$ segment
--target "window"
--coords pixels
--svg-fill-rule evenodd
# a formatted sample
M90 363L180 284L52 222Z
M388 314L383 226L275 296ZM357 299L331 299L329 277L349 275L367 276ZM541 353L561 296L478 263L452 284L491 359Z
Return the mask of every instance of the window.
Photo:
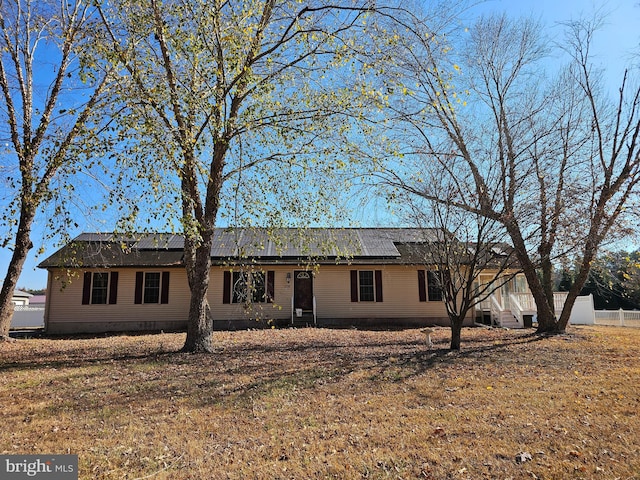
M85 272L83 284L82 305L97 305L116 304L117 300L118 272Z
M514 293L527 293L528 288L527 287L527 283L526 278L523 274L519 274L513 279L514 285Z
M264 272L260 271L256 272L231 272L225 271L223 281L223 303L255 303L269 303L273 302L274 292L274 285L275 271L270 271Z
M107 304L108 281L109 277L109 273L94 273L93 275L91 291L91 304Z
M264 272L254 272L252 275L251 291L252 295L252 301L255 303L267 302L266 292L265 277Z
M136 272L134 300L134 304L169 304L169 286L170 272Z
M374 285L374 271L359 271L359 301L369 301L373 302L375 300Z
M244 272L233 272L232 303L245 303L247 299L248 281L248 275Z
M443 301L442 277L441 273L437 271L427 271L427 295L429 301Z
M382 285L382 270L353 270L351 273L351 302L383 302Z
M147 272L144 276L144 284L143 303L159 303L160 293L160 272Z

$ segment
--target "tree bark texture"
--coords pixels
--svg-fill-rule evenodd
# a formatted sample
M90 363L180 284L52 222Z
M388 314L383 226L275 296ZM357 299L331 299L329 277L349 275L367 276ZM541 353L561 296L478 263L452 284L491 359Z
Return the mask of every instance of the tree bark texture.
M23 209L16 237L16 243L0 293L0 340L5 340L9 338L9 332L14 310L12 298L29 251L33 245L30 238L31 228L34 216L30 209Z
M450 350L459 351L461 347L461 333L464 317L460 318L456 317L457 318L451 318L451 337Z
M213 227L198 241L192 238L185 238L185 260L189 285L191 293L187 330L187 336L182 351L196 353L213 351L213 320L209 313L209 307L207 296L210 280L211 256L211 249L213 241Z
M209 306L207 298L210 276L210 258L211 242L207 245L200 245L196 254L196 260L189 275L190 281L191 294L187 330L187 336L182 351L196 353L213 351L213 341L212 337L213 329L213 322L209 312Z

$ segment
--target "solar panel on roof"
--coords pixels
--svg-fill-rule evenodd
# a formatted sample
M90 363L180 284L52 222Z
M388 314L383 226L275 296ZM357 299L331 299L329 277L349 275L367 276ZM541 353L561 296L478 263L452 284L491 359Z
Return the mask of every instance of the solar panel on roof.
M325 229L321 228L301 229L248 229L217 229L215 234L211 252L212 257L336 257L340 256L377 257L396 257L401 256L393 242L403 241L397 237L402 229ZM412 240L418 237L411 235Z
M184 239L181 235L171 234L145 234L140 238L139 238L134 247L140 249L180 249L184 248Z
M216 228L211 251L211 256L217 258L232 257L276 257L280 258L295 257L401 257L395 243L421 243L437 240L437 235L433 229L391 228L278 228L274 229L256 228ZM77 237L75 241L98 242L135 242L132 248L140 250L168 249L175 250L184 248L184 237L178 234L164 233L150 233L140 234L135 237L105 233L84 233Z
M114 235L110 233L82 233L74 239L74 241L97 242L103 242L110 241Z

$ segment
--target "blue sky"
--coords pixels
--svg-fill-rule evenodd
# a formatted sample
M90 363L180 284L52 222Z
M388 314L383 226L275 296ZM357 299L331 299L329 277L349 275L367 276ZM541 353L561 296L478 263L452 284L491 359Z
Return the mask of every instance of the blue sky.
M609 0L605 2L588 0L489 0L476 7L474 11L498 12L505 11L512 15L531 15L542 20L548 28L548 34L558 41L562 41L562 22L584 18L590 19L596 11L605 15L605 23L597 35L594 43L596 59L606 69L608 81L617 83L630 59L633 48L637 53L640 42L640 0ZM636 56L636 63L640 60Z
M560 42L562 38L562 28L559 22L591 16L598 8L607 15L606 24L597 36L595 46L596 60L606 71L606 77L610 84L610 88L614 90L622 74L624 67L630 63L632 50L640 51L637 47L640 42L640 0L609 0L603 8L601 2L593 2L589 0L490 0L473 8L471 13L506 12L511 15L532 15L541 19L548 29L548 34ZM45 222L40 216L35 226L33 240L35 247L29 255L18 285L27 288L45 288L47 279L46 271L36 268L37 264L57 249L56 245L44 243L40 233ZM380 225L380 219L387 216L374 211L370 218L362 213L356 214L358 222L363 225ZM5 274L11 253L8 249L0 249L0 279ZM96 225L90 225L81 219L76 233L97 230ZM45 252L36 258L36 252L42 246ZM368 211L376 210L369 207ZM636 62L640 61L636 56Z

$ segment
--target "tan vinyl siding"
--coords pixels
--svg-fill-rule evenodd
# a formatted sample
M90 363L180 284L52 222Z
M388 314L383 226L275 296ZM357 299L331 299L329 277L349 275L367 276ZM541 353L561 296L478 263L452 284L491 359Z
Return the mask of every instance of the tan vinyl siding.
M419 302L417 267L393 265L379 266L374 265L364 266L357 266L322 266L316 276L315 289L317 305L318 318L399 318L446 317L446 310L443 302ZM383 302L351 302L350 287L350 270L382 270Z
M443 302L419 302L417 267L398 265L375 266L323 265L314 272L313 289L316 300L318 321L325 319L357 319L368 318L373 319L422 318L447 319L446 309ZM213 317L218 321L252 319L287 319L291 317L291 301L293 294L293 279L287 285L286 274L302 269L292 266L264 266L265 271L271 270L275 271L274 303L253 304L248 309L242 304L223 304L223 272L229 267L213 267L211 274L211 281L208 298ZM383 302L351 302L350 289L350 270L382 270Z
M73 331L94 331L178 328L185 326L188 314L190 294L184 269L156 268L124 268L111 270L105 269L78 270L75 275L70 276L62 269L52 271L50 277L46 324L47 331L53 333L65 333ZM82 304L83 288L83 275L85 271L96 272L105 272L118 271L117 304ZM137 271L148 272L170 271L168 304L134 304L135 278ZM106 325L106 329L100 327Z
M48 333L68 333L131 330L185 329L188 315L190 295L185 270L181 268L122 268L113 270L118 272L117 304L82 305L84 269L69 277L63 269L52 269L45 323ZM318 324L349 323L350 319L379 320L378 324L391 326L402 323L402 318L429 324L448 324L444 302L419 302L417 266L397 265L322 265L313 270L313 292L316 299ZM291 303L294 292L294 272L305 268L288 265L265 266L263 271L274 271L274 303L255 303L251 305L223 303L223 285L224 271L230 271L229 267L212 267L208 296L214 327L219 329L269 326L272 319L278 325L287 324L291 318ZM146 272L170 271L169 304L134 304L136 272ZM350 275L351 270L382 270L383 302L351 302ZM88 269L92 272L110 272L111 270ZM287 282L287 273L291 274L291 281Z
M224 271L234 271L228 267L213 267L211 271L208 299L212 315L215 320L223 322L229 320L253 320L286 319L291 317L291 298L293 294L293 280L287 285L286 278L286 272L294 272L290 266L264 266L263 272L274 271L274 303L255 303L247 307L243 304L233 303L223 304L223 279ZM254 267L257 271L260 267Z

